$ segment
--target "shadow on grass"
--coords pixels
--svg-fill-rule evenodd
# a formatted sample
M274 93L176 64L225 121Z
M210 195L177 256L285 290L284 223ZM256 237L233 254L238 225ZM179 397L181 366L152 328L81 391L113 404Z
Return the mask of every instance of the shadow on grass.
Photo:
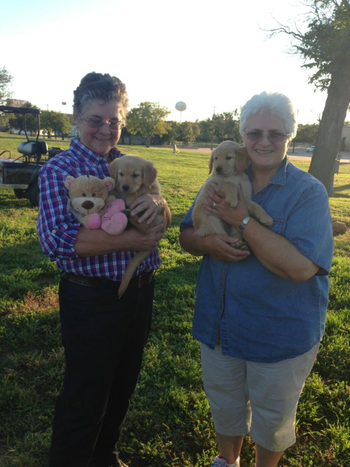
M350 184L346 184L348 185L343 185L334 187L333 190L333 197L350 198L350 194L348 193L344 193L345 191L349 191L350 189Z

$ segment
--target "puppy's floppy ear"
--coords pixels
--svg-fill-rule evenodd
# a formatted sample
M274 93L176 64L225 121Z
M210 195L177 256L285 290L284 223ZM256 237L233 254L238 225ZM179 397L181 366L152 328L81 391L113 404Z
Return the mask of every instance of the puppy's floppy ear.
M213 150L209 161L209 175L212 172L213 168L214 160L214 156L215 150Z
M118 174L118 159L115 159L109 166L109 170L111 177L115 180L117 180Z
M248 166L250 161L248 155L248 153L245 147L243 147L235 150L237 156L236 163L236 171L239 173L243 172Z
M144 165L143 178L143 183L149 188L151 188L155 181L157 177L157 170L153 162L149 161L145 161Z

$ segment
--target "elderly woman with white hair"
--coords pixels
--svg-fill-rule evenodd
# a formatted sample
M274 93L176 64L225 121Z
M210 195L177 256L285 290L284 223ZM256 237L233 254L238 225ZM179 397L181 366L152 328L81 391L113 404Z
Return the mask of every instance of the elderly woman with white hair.
M293 107L289 99L280 93L263 93L252 97L241 110L240 131L251 162L246 171L251 183L253 200L261 205L274 220L273 227L267 228L250 216L241 195L237 208L230 207L216 185L212 184L206 193L208 212L217 215L240 231L250 251L238 250L235 239L221 235L202 237L193 234L192 206L181 223L180 243L185 250L196 256L203 256L197 280L197 294L193 326L193 336L200 341L204 387L212 413L220 452L211 467L240 467L239 457L244 437L248 432L255 443L256 467L275 467L286 449L295 442L295 422L297 406L305 381L313 366L324 331L329 289L329 274L332 258L332 226L326 189L318 180L295 166L288 160L287 151L291 140L295 137L297 125Z

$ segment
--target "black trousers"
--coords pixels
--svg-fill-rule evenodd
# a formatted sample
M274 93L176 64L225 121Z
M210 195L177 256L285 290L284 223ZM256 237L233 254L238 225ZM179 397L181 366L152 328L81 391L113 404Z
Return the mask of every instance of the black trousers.
M143 351L150 331L152 312L154 281L140 289L129 287L121 299L118 298L116 289L90 287L73 283L62 277L59 291L62 340L65 351L66 365L63 388L56 402L54 423L50 456L50 467L85 467L92 465L103 467L117 465L118 456L116 446L120 436L122 425L128 410L130 398L134 391L141 368Z

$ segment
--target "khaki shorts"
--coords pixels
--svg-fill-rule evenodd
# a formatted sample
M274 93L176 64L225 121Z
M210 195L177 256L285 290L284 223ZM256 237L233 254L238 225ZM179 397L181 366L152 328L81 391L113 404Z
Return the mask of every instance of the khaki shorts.
M319 343L309 351L297 357L274 363L257 363L247 361L222 354L220 344L213 350L201 343L201 353L204 387L210 406L215 428L217 433L229 436L243 436L249 433L255 443L270 451L279 452L284 450L295 443L295 422L297 406L305 381L313 366L319 347Z

